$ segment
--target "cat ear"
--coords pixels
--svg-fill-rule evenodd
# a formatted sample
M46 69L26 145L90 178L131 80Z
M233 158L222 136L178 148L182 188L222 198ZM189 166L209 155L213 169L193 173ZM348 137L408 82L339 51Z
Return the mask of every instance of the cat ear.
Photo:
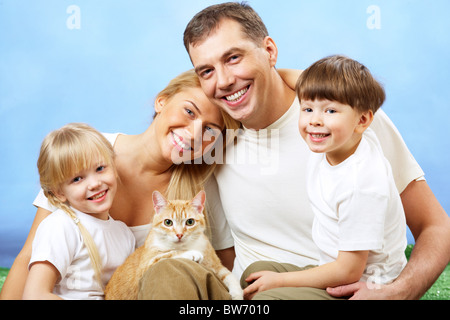
M153 204L154 208L156 214L159 214L162 208L166 206L167 205L167 201L161 193L157 191L154 191L152 195Z
M202 190L192 199L191 204L198 212L198 213L202 213L203 209L204 209L206 197L206 193Z

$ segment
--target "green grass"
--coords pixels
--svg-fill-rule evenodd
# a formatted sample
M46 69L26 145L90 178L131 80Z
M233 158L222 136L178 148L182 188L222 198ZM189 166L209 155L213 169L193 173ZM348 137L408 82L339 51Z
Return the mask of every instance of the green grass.
M421 300L450 300L450 263L435 283L427 292L422 298ZM9 269L4 268L0 268L0 291L2 287L8 273ZM405 253L408 259L412 251L413 245L409 245L406 250Z

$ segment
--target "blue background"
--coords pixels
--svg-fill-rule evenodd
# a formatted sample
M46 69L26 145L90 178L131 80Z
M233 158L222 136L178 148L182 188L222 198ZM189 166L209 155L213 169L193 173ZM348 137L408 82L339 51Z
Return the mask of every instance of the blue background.
M86 122L104 132L142 133L152 121L154 97L174 76L192 67L182 43L182 34L187 23L196 13L207 6L222 1L190 0L147 1L139 0L69 0L0 0L0 266L10 267L26 238L36 210L31 204L39 189L36 162L41 141L48 132L70 122ZM279 48L278 67L305 68L318 59L331 54L345 54L365 64L385 86L388 98L383 108L398 127L411 151L426 173L427 180L446 211L450 212L449 190L448 183L450 176L448 168L450 144L448 134L450 111L449 105L450 61L450 0L342 0L338 1L324 0L282 1L254 0L249 2L262 17ZM80 28L70 29L74 12L66 9L75 4L80 10ZM374 4L379 10L381 23L374 29L370 28L374 12L367 9Z

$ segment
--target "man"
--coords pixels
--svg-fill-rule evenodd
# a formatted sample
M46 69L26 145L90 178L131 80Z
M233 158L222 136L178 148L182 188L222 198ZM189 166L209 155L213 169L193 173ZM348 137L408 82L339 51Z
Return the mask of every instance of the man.
M239 276L243 273L243 285L250 272L259 270L251 267L253 262L268 260L277 262L269 266L278 270L278 262L303 266L317 264L317 250L312 241L311 230L313 216L305 191L305 169L308 158L308 151L299 134L297 126L299 107L293 88L285 83L275 68L278 52L274 40L268 36L267 30L260 18L248 5L236 3L225 3L209 7L196 15L187 26L184 39L186 48L206 94L216 104L242 123L243 129L235 144L227 147L227 163L216 172L217 188L220 199L210 192L207 198L217 206L210 210L215 246L224 263L230 267L234 264L234 273ZM424 180L422 171L409 152L395 128L384 113L380 112L372 127L381 141L385 153L391 164L404 207L408 224L417 242L409 263L396 281L377 290L370 290L364 282L327 290L332 296L365 299L413 299L421 297L437 278L449 261L450 241L450 219L438 202ZM261 299L301 299L312 298L327 299L332 297L322 290L298 288L280 288L257 294ZM217 203L223 205L223 213ZM265 170L269 167L276 170Z

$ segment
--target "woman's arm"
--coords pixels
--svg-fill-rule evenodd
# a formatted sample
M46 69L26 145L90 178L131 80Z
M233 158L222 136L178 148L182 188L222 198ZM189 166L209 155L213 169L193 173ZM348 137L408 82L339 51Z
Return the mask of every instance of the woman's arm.
M281 77L286 84L294 91L296 86L297 82L297 81L303 70L289 69L277 69L278 72Z
M46 262L40 262L34 263L30 269L26 282L23 295L23 300L62 300L60 297L52 293L57 280L59 276L58 270L50 263L45 261Z
M235 252L234 247L232 247L227 249L221 250L217 250L216 253L223 265L231 271L233 271L232 270L234 266L234 261L236 256Z
M16 258L9 272L0 294L0 300L18 300L22 299L24 289L28 274L28 265L31 257L32 247L32 243L34 239L36 231L39 225L51 212L42 208L38 208L37 212L26 241L22 249Z
M258 292L280 287L310 287L323 289L356 282L360 280L366 266L369 251L360 251L348 252L340 251L336 260L330 263L324 264L320 266L303 271L279 273L264 271L251 274L245 281L251 284L244 291L244 296L249 299Z

